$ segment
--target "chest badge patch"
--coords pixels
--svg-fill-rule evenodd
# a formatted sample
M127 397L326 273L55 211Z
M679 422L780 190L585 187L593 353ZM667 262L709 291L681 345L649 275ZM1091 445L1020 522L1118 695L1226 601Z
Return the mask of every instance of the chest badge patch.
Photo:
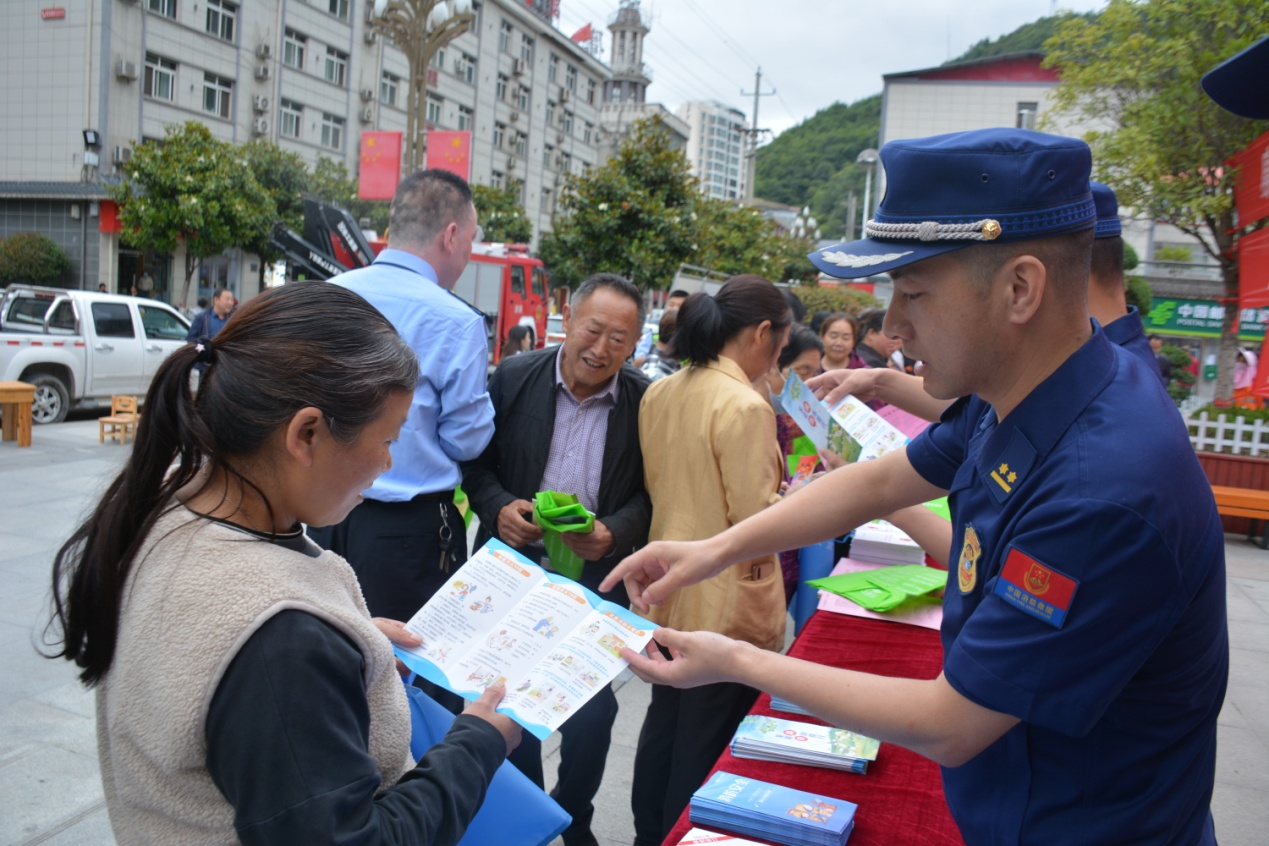
M970 593L974 588L977 581L977 567L981 554L981 546L975 530L972 525L966 523L960 557L957 566L958 587L962 593Z
M1022 552L1014 547L1009 553L995 586L994 593L1008 603L1033 616L1057 628L1061 628L1070 607L1078 582Z

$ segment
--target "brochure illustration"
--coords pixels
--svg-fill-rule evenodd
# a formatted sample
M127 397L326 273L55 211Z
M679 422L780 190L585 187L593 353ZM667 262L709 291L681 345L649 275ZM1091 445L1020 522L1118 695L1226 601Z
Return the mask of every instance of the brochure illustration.
M848 395L831 408L824 405L795 373L789 373L782 396L782 403L794 421L819 449L826 449L840 456L848 462L864 461L876 458L907 445L911 439L905 434L854 396Z
M491 685L503 681L508 691L499 709L540 739L544 739L628 665L619 655L624 646L640 651L651 641L656 625L600 597L570 579L545 571L500 541L490 539L405 625L423 641L417 648L394 647L397 654L412 671L472 701Z

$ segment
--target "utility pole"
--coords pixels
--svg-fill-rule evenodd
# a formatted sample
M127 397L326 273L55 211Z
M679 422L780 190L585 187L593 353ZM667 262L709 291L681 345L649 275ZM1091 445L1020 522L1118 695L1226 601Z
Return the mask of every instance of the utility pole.
M760 67L756 69L754 91L752 92L753 100L753 108L751 129L747 131L746 174L746 184L745 193L746 199L752 199L754 195L754 184L756 176L756 154L762 134L770 131L758 128L759 100L760 96L772 96L776 94L775 88L768 92L762 92L761 87L762 72ZM745 92L741 90L741 96L750 96L750 92Z

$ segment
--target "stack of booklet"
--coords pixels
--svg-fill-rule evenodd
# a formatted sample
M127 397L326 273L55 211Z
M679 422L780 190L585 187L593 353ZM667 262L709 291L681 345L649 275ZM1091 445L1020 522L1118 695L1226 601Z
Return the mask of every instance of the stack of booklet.
M756 841L748 840L735 835L715 832L693 827L684 836L676 846L699 846L723 844L723 846L766 846Z
M810 712L787 700L780 699L773 694L771 698L771 709L789 713L810 716L814 716Z
M821 767L855 773L865 773L869 763L876 760L880 744L877 740L846 730L766 716L750 715L742 720L731 744L731 752L735 757Z
M850 550L851 558L855 560L889 565L898 564L922 564L924 560L924 553L920 546L905 533L884 520L875 520L856 528Z
M693 795L690 805L690 821L695 825L722 828L739 834L796 846L844 846L853 828L856 805L846 801L755 780L720 771L716 773Z

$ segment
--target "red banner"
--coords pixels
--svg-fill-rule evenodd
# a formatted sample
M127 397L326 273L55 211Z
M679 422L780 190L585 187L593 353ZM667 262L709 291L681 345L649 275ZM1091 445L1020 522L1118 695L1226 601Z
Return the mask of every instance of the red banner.
M1269 229L1262 229L1240 239L1238 243L1239 278L1240 297L1239 301L1241 309L1262 308L1269 306Z
M1265 133L1253 142L1244 150L1231 159L1231 163L1239 168L1235 190L1235 201L1240 225L1248 225L1269 216L1269 133Z
M470 182L471 131L446 131L434 130L428 132L425 165L426 169L437 169L449 171Z
M358 198L369 200L392 200L401 177L402 133L386 131L362 132L360 146L360 164L358 186Z
M117 233L121 231L121 223L119 217L117 204L113 201L109 200L102 200L99 206L99 232L106 233Z

